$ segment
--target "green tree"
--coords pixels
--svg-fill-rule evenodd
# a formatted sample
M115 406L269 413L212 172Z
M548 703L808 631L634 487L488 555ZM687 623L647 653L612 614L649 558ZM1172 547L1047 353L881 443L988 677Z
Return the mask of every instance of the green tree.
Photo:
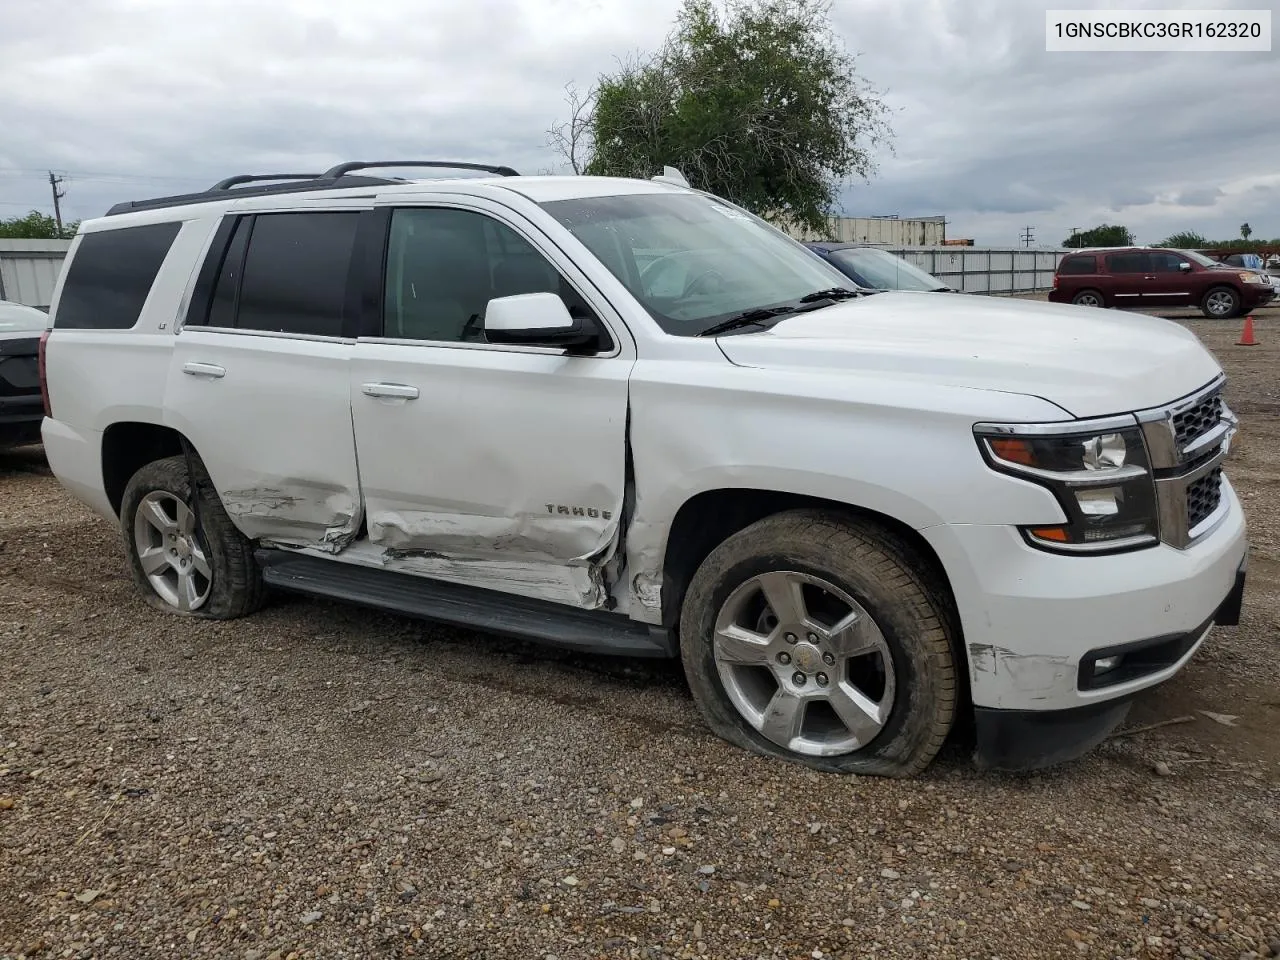
M1185 249L1196 249L1207 248L1211 242L1194 231L1180 231L1163 240L1158 246L1170 248Z
M1246 222L1240 225L1240 233L1242 238L1247 242L1252 233L1252 229L1249 224Z
M36 210L32 210L24 216L0 220L0 238L11 239L55 239L73 237L80 221L64 225L60 232L55 219Z
M1130 231L1124 226L1103 224L1088 230L1076 233L1062 242L1063 246L1070 248L1120 246L1127 246L1134 243L1134 238Z
M568 102L571 119L550 129L550 140L574 170L590 174L650 177L669 164L680 169L694 186L721 195L759 214L821 228L834 205L841 183L856 177L866 180L874 171L873 147L891 140L887 107L861 77L830 26L828 0L686 0L673 30L658 53L623 64L583 95L570 86Z

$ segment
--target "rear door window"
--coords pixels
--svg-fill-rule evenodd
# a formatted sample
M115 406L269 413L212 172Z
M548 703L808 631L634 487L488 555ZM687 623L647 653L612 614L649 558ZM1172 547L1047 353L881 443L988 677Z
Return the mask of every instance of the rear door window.
M1109 255L1105 258L1109 273L1121 274L1150 272L1148 253L1122 253Z
M68 268L54 318L54 327L74 329L128 329L135 325L161 266L182 224L173 222L101 231L83 235Z
M1078 255L1065 258L1059 266L1059 274L1078 275L1097 273L1097 258L1091 255L1087 256Z
M235 305L236 328L291 334L342 337L349 275L359 219L359 212L266 213L255 217L249 229L246 254ZM236 281L232 275L225 283L223 302ZM229 252L234 254L235 236Z

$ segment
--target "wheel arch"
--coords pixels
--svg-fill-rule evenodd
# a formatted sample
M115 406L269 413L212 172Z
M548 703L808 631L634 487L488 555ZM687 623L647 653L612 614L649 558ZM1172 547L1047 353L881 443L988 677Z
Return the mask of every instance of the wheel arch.
M870 522L910 549L925 567L926 580L937 587L939 599L945 608L956 664L968 663L958 610L950 581L943 563L931 544L910 525L883 512L816 496L752 488L721 488L701 492L687 499L677 511L669 529L663 554L661 585L663 627L678 636L680 611L688 585L697 569L715 547L737 532L766 517L795 509L820 509L855 521ZM967 678L968 670L960 673Z
M173 428L153 423L137 421L123 421L110 424L102 434L101 461L104 491L113 511L118 517L126 487L136 471L150 462L183 454L185 437Z

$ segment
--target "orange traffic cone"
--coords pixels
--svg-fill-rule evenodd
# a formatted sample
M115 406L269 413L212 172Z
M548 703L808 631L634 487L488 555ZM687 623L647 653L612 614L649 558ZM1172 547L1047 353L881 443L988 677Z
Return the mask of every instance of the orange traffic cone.
M1236 345L1247 346L1258 345L1254 335L1254 319L1252 315L1247 315L1245 320L1241 336Z

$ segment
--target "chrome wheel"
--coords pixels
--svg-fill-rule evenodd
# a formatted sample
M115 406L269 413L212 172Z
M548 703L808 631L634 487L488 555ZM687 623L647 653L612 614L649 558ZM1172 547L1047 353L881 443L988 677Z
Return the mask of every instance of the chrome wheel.
M1207 297L1205 303L1206 310L1215 317L1228 317L1236 310L1236 301L1234 296L1231 292L1224 290L1218 290L1210 293Z
M1080 293L1075 299L1074 304L1086 307L1100 308L1104 305L1101 296L1091 291Z
M172 493L156 490L145 495L139 503L134 520L134 543L140 564L150 586L165 603L183 612L197 610L208 600L212 585L212 573L206 549L196 528L195 515L187 504Z
M724 602L714 623L713 652L718 674L727 695L742 717L759 733L778 746L808 756L833 756L853 752L867 746L885 727L894 704L895 678L891 654L882 632L867 610L846 592L828 581L800 572L780 571L756 575L737 587Z

